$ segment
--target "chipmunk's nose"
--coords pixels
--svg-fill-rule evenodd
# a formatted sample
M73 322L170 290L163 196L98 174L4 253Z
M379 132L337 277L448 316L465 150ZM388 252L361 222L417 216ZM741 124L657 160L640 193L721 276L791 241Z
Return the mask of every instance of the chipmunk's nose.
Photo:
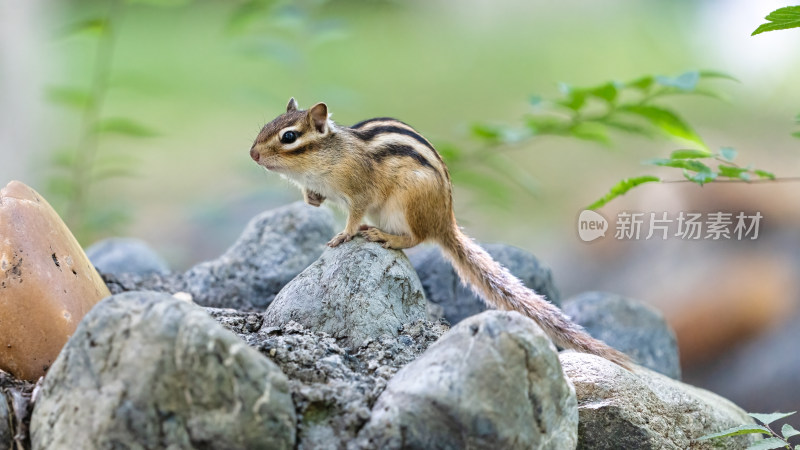
M258 152L255 148L255 146L253 146L250 151L250 155L252 159L256 162L258 162L260 158L260 154Z

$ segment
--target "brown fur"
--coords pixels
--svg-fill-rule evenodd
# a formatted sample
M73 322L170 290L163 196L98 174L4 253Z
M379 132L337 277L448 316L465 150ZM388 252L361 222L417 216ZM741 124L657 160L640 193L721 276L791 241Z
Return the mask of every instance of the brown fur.
M327 105L319 103L307 111L298 109L293 98L287 106L287 112L264 126L251 149L251 157L264 167L279 173L300 186L307 203L318 206L328 198L348 211L347 226L328 243L334 247L360 234L370 241L383 243L386 248L402 249L412 247L424 241L431 241L440 245L462 280L490 305L500 309L517 311L535 320L557 345L600 356L630 368L630 360L626 355L591 337L578 325L570 321L559 309L531 290L458 229L453 212L450 180L446 166L430 144L407 124L391 119L376 119L358 124L357 129L338 126L327 118ZM295 143L284 144L280 140L288 128L301 134ZM361 225L365 216L371 216L378 226Z

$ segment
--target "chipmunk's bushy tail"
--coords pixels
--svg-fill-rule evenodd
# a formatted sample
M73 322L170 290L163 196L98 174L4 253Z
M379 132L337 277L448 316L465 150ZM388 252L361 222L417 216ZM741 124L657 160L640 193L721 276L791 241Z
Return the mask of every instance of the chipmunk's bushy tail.
M489 305L502 310L515 310L533 319L558 346L596 355L616 363L630 370L631 360L627 355L588 335L583 328L570 320L561 310L527 287L504 267L493 259L490 255L455 226L453 233L441 242L445 254L452 263L461 280L467 284Z

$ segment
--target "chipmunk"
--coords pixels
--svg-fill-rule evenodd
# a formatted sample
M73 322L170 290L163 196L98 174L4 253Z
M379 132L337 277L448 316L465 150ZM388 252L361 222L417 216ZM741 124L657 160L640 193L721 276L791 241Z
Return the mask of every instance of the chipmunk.
M425 241L432 241L440 246L462 280L489 305L504 310L515 310L533 319L558 346L600 356L629 369L631 361L628 356L593 338L552 304L531 290L461 231L457 225L453 210L450 176L447 167L431 143L409 125L391 118L368 119L347 128L331 121L326 103L318 103L307 110L301 110L293 97L287 105L286 112L264 126L250 149L251 158L267 170L277 172L299 186L307 203L318 207L327 199L344 207L348 213L346 227L327 244L334 248L358 235L391 249L406 249ZM366 215L376 226L361 224Z

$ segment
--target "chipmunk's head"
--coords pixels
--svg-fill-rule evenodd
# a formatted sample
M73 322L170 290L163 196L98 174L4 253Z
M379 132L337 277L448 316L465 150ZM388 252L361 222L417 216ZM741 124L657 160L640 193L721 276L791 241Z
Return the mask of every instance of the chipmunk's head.
M286 112L265 125L258 135L250 151L250 157L260 165L268 169L289 175L303 173L314 167L320 157L321 150L328 148L324 144L334 133L334 124L329 118L328 109L325 103L318 103L307 110L300 110L295 99L291 98L287 106Z

